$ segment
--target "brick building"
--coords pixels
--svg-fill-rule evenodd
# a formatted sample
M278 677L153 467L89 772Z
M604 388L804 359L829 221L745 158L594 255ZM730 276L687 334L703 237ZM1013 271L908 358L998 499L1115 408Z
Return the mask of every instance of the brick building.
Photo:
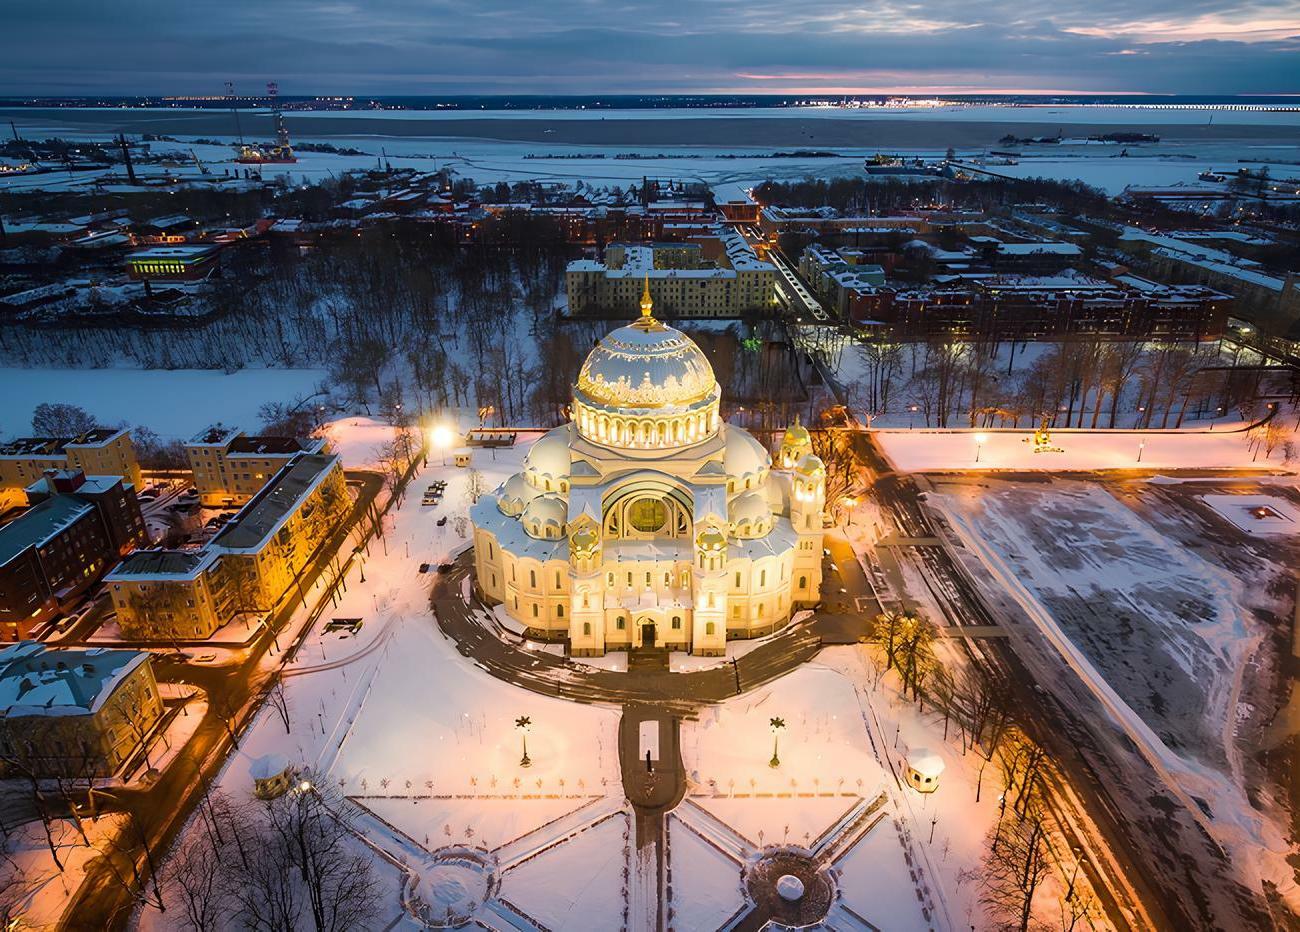
M52 472L27 489L32 507L0 530L0 640L15 641L27 638L34 627L48 620L99 580L124 555L149 541L133 488L117 476L86 476L78 471Z

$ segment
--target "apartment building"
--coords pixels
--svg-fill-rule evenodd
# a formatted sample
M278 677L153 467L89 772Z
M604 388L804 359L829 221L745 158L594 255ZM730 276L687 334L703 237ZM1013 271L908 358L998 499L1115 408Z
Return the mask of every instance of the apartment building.
M194 479L194 485L204 506L223 507L243 505L255 496L283 467L301 453L315 454L325 452L327 441L319 438L300 439L271 436L248 436L238 429L218 424L203 430L184 445Z
M0 446L0 494L10 506L24 503L23 490L44 476L47 470L79 470L87 475L102 476L120 476L137 491L142 488L141 471L129 431L125 429L95 428L76 437L70 438L35 437L18 439Z
M339 456L301 452L273 477L202 550L138 551L122 562L106 579L124 636L144 639L205 639L240 613L266 613L274 608L347 515L351 505Z
M133 488L117 476L86 476L79 471L52 471L26 490L32 507L0 529L0 640L17 641L28 638L35 627L47 621L80 596L126 554L149 541Z
M688 243L612 244L606 248L603 262L587 259L571 261L566 270L567 307L571 316L632 317L639 313L641 296L647 282L656 312L667 319L694 318L735 318L753 314L770 315L775 305L776 268L759 258L743 236L730 228L717 228L708 237L697 237Z
M87 778L115 776L136 757L162 720L164 710L148 652L106 649L52 648L36 642L25 641L0 650L0 771L10 775Z

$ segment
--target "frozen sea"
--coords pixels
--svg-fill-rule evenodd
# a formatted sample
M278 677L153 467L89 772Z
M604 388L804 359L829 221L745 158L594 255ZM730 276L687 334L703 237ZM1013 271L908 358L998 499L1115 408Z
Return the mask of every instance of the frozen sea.
M1247 159L1255 168L1267 163L1275 177L1300 176L1300 110L1217 110L1119 106L1036 105L923 107L907 109L747 108L632 110L426 110L289 112L285 118L295 141L327 143L361 150L359 157L300 152L298 164L273 169L297 182L312 182L349 169L376 167L385 157L394 167L445 168L482 183L535 179L610 187L650 177L702 182L734 191L762 181L861 176L863 158L879 152L936 157L952 146L966 159L1000 148L1004 135L1062 137L1061 145L1017 146L1019 164L994 169L1013 176L1076 179L1118 195L1126 186L1190 183L1204 170L1233 171ZM154 143L155 150L170 150L196 174L190 149L213 170L236 170L231 147L195 145L198 138L235 142L233 115L217 110L19 108L0 111L0 121L13 120L22 135L38 138L54 135L106 142L117 132L167 134L177 143ZM88 178L48 175L0 179L0 190L64 189L85 184ZM1123 131L1153 133L1160 142L1123 146L1086 143L1086 136ZM241 111L241 129L249 140L270 137L271 121L265 111ZM834 152L835 158L773 158L774 153L800 150Z

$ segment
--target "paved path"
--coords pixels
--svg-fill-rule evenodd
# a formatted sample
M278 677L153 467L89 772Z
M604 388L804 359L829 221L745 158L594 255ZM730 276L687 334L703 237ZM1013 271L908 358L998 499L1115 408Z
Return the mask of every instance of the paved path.
M666 713L692 718L699 708L757 688L789 672L813 658L823 646L822 628L829 624L816 615L798 624L791 625L735 661L696 671L672 673L661 670L609 671L502 641L473 614L490 610L476 597L464 598L462 583L471 570L472 553L467 551L456 560L452 570L439 574L431 599L437 623L445 635L458 645L458 650L494 676L513 684L546 695L589 703L606 703L620 706L652 705Z

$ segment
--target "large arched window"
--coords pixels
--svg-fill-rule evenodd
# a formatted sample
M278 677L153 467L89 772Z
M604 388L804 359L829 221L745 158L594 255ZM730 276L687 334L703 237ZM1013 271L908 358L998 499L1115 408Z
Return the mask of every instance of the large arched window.
M653 533L662 529L668 520L668 508L661 499L647 498L641 498L631 503L628 509L629 522L634 529L643 533Z

